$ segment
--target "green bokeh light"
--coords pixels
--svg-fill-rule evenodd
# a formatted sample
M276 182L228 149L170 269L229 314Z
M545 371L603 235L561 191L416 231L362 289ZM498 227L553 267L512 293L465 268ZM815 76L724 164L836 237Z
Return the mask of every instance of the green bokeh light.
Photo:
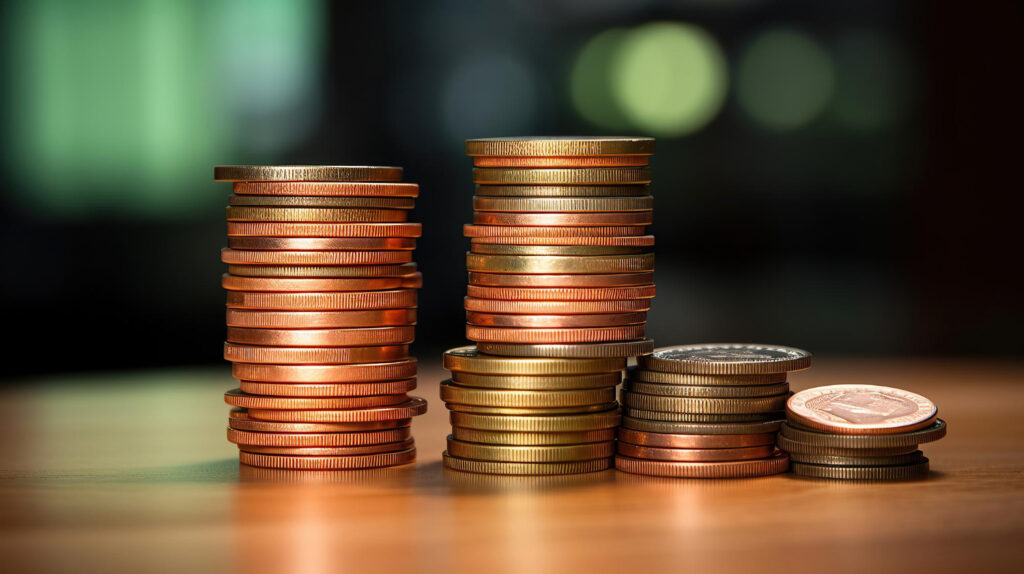
M756 121L767 128L783 131L796 129L808 124L821 114L833 94L835 77L832 59L813 39L796 30L779 28L760 34L748 47L740 59L737 70L737 96L740 106Z
M627 30L619 28L612 28L599 33L588 41L579 52L570 73L570 97L576 109L584 119L601 128L618 130L629 128L630 125L614 97L611 73L611 61L622 40L627 36Z
M836 43L837 88L832 109L837 120L845 126L861 132L873 132L885 129L904 116L911 102L913 67L902 49L881 35L867 30L845 33Z
M699 130L714 118L722 106L727 89L727 62L719 46L712 36L702 29L688 24L660 22L634 28L621 42L612 61L613 93L626 118L637 128L652 134L666 136L679 136Z

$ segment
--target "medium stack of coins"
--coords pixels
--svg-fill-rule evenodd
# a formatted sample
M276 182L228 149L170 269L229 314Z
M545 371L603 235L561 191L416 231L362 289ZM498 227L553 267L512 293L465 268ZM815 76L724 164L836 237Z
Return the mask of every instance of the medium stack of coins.
M629 371L621 393L623 417L615 463L617 469L628 473L681 478L726 478L764 476L785 472L789 465L789 457L775 449L775 441L789 392L786 373L809 368L811 355L804 350L777 346L730 344L706 344L659 348L649 355L638 358L638 366Z
M417 362L408 354L416 320L416 290L423 281L412 260L415 238L421 235L421 224L407 222L419 186L401 182L401 167L297 166L225 166L215 168L215 180L235 182L227 209L228 245L221 258L230 267L222 282L227 294L227 341L223 352L241 386L225 394L225 401L234 407L229 418L228 439L239 447L242 464L281 469L360 469L404 464L416 459L410 428L411 418L426 411L425 400L405 394L416 387Z
M937 407L932 401L920 395L899 389L873 385L833 385L805 390L793 395L787 403L787 422L782 425L778 440L779 449L789 453L794 474L809 477L846 480L910 480L927 477L930 464L917 445L942 439L946 433L946 423L937 417Z

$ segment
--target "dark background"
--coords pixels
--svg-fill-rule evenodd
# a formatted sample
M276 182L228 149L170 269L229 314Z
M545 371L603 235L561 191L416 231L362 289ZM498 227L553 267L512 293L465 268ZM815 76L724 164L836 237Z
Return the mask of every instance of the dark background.
M647 331L660 345L729 340L795 345L822 354L1019 356L1021 304L1020 68L1021 4L1007 1L975 6L925 2L595 1L322 3L316 2L177 2L154 8L130 2L68 2L4 4L3 209L1 230L4 379L39 373L219 363L224 326L218 249L224 245L223 206L231 186L212 182L213 165L237 163L399 164L422 191L412 218L425 224L416 256L424 275L416 352L422 359L463 342L463 224L471 219L471 162L462 152L465 137L624 133L659 137L653 164L659 292ZM570 80L587 41L608 29L641 30L655 22L683 23L706 31L723 53L728 87L720 108L706 124L692 129L644 129L619 117L588 117L579 110L591 98L609 100L600 90L574 95ZM827 96L806 104L801 52L774 54L774 69L743 79L743 67L758 40L781 30L813 48L810 58L832 71ZM750 111L745 102L772 99L804 118L781 128ZM675 78L680 90L691 90L691 78Z

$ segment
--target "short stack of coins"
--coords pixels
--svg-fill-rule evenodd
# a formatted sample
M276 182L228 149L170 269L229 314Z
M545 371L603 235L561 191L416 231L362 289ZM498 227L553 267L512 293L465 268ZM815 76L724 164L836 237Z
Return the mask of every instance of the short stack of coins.
M843 480L897 481L925 478L929 471L929 461L917 447L921 444L938 440L946 435L946 423L937 417L937 407L932 401L916 393L883 386L843 384L813 388L794 394L787 403L787 422L782 425L778 439L778 447L789 454L794 474L808 477Z
M225 401L234 408L229 416L228 440L238 445L241 463L258 467L304 470L362 469L398 465L415 461L416 451L410 429L411 418L426 411L426 401L406 394L416 387L417 362L409 353L416 321L416 290L423 281L411 256L422 226L407 221L419 189L416 184L401 183L402 168L361 166L223 166L215 168L215 180L234 182L227 210L228 246L221 255L229 270L221 282L227 293L227 340L223 351L241 388L226 392Z
M615 463L617 470L636 474L684 478L734 478L772 475L788 471L789 457L775 448L776 435L784 417L783 411L790 394L786 374L810 367L811 355L804 350L778 346L734 344L705 344L659 348L649 355L638 357L638 367L629 370L621 392L623 417Z
M441 396L450 412L452 433L448 438L444 461L446 468L476 473L510 475L558 475L600 471L611 468L615 447L615 429L621 420L614 393L627 359L619 357L571 359L534 357L520 358L485 355L472 346L449 349L444 355L444 366L453 376L441 384Z

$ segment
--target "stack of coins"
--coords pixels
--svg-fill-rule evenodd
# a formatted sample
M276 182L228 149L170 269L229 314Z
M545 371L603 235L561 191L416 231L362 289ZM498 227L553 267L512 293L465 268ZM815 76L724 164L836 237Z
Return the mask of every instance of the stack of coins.
M621 420L614 395L627 359L619 357L575 359L553 358L514 358L480 354L473 345L448 350L444 355L444 367L452 372L452 378L441 384L441 396L451 411L452 434L448 438L444 461L445 467L470 472L511 475L551 475L592 472L610 468L615 446L615 428Z
M794 474L809 477L846 480L911 480L926 477L929 471L929 461L918 448L920 444L941 439L946 433L946 423L937 417L937 407L932 401L920 395L899 389L873 385L832 385L802 391L792 396L787 403L787 422L782 425L778 440L779 449L789 453Z
M682 478L726 478L764 476L785 472L790 464L786 454L775 449L775 441L789 392L786 373L809 368L811 355L803 350L778 346L729 344L705 344L658 348L650 355L639 357L637 367L630 370L622 389L623 421L619 431L616 469L629 473Z
M235 182L227 209L228 247L221 252L229 272L221 281L227 293L227 340L223 352L241 386L225 394L225 401L234 407L229 420L228 439L239 446L241 462L253 466L287 469L359 469L404 464L416 459L410 428L411 418L426 411L425 400L405 394L416 387L417 361L408 355L416 320L416 291L422 280L411 255L422 226L406 221L418 192L417 184L401 183L401 167L293 166L225 166L215 168L215 180Z

